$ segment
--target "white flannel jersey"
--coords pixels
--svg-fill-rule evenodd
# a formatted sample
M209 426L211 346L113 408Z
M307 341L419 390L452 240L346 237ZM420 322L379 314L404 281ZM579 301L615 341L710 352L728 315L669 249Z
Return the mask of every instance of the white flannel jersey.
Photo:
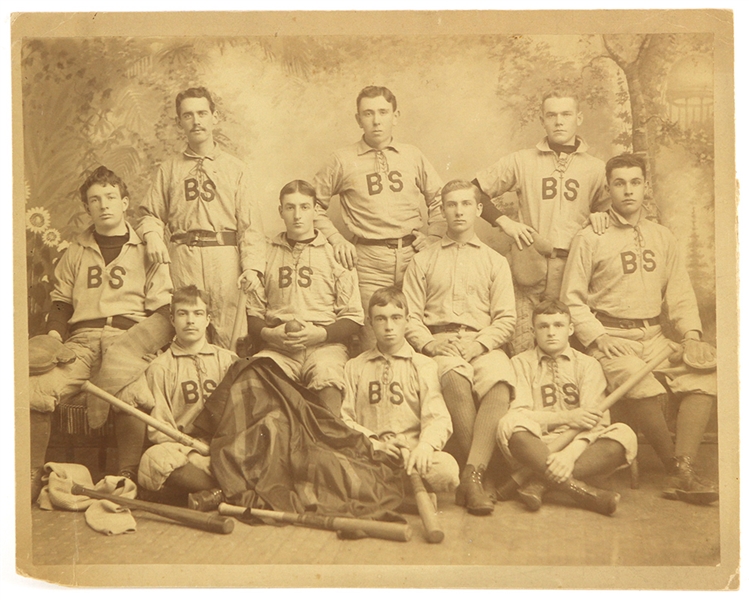
M522 150L504 157L492 166L478 173L476 177L483 191L492 198L496 198L509 191L515 191L518 197L520 222L532 227L544 238L550 241L554 248L569 249L572 238L583 226L591 213L608 208L608 201L604 198L605 178L605 163L587 153L588 146L580 137L576 152L558 155L548 146L548 141L545 137L535 148Z
M138 322L146 318L146 310L150 312L170 303L172 288L168 265L151 263L147 257L145 245L132 228L127 224L129 238L116 258L107 265L95 239L93 226L82 232L64 253L55 269L55 281L50 300L71 304L74 310L68 324L120 315Z
M445 236L442 240L415 255L405 274L403 288L409 308L406 337L413 347L420 351L435 338L427 327L452 324L466 325L479 331L476 340L490 351L497 349L511 337L516 323L515 298L509 264L503 256L490 248L475 236L468 243L460 244Z
M310 243L297 243L292 247L287 240L286 233L281 233L268 242L264 290L248 295L248 315L265 319L268 324L280 321L287 322L296 319L314 323L323 326L332 324L338 319L347 318L363 326L364 318L356 271L346 269L335 260L333 248L319 231Z
M347 362L345 369L345 394L341 409L342 418L347 425L370 436L391 432L397 435L403 434L411 450L421 441L428 443L438 452L442 449L452 433L452 422L441 392L436 363L430 358L417 353L405 342L402 347L390 357L384 355L376 348L365 352Z
M519 353L511 359L516 374L515 395L510 407L510 411L523 413L533 420L539 423L544 434L553 431L556 435L570 428L565 424L551 430L544 424L543 413L560 413L580 408L595 409L604 398L607 383L600 363L595 359L569 347L556 358L552 358L537 347ZM593 443L610 424L610 413L605 410L602 420L591 429L582 431L575 437Z
M146 383L153 396L154 405L151 416L176 429L188 434L192 431L192 423L204 406L205 400L222 380L230 366L238 357L231 351L206 343L197 354L189 354L175 342L149 365L145 373ZM173 442L173 439L149 426L148 431L149 440L154 443Z
M658 317L665 301L668 316L681 336L689 330L702 331L696 298L675 237L667 228L642 217L634 227L614 211L610 209L610 226L601 236L595 234L590 226L579 233L573 241L562 284L561 299L569 306L578 339L587 347L598 337L605 333L604 325L594 317L594 312L601 312L613 317L628 319L646 319Z
M242 271L252 269L262 274L264 266L265 239L262 230L262 222L250 185L250 177L246 165L233 156L223 151L216 144L212 155L202 156L195 155L188 147L183 153L163 163L159 168L154 183L144 201L138 208L138 233L143 237L150 232L156 232L163 236L165 226L171 234L180 234L193 230L201 230L217 232L236 232Z
M443 235L445 231L445 221L441 209L441 195L442 181L434 168L417 147L405 144L393 142L382 150L373 149L362 139L356 143L335 152L315 177L313 182L320 207L327 210L334 195L339 195L344 223L351 232L359 238L377 240L403 237L422 227L421 206L425 201L428 211L428 234ZM329 240L341 235L325 213L318 209L314 224Z

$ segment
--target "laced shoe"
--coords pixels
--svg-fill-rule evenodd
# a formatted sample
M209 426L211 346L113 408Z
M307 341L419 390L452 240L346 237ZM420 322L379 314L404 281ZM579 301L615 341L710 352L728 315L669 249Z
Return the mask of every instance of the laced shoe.
M457 505L466 507L467 511L471 514L479 516L485 516L493 513L494 505L489 495L483 488L483 479L484 467L480 465L478 469L471 465L466 465L461 477L460 484L456 490L455 501Z

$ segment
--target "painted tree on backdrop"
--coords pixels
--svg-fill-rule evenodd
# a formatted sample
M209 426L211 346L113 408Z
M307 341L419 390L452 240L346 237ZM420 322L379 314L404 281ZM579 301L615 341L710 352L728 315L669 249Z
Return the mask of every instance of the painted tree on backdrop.
M713 257L714 247L714 136L712 122L712 36L701 34L606 34L570 37L564 53L554 50L551 44L557 40L527 36L514 36L498 40L492 53L498 62L497 95L503 108L517 115L520 128L536 123L541 96L546 89L568 83L578 90L586 111L605 109L614 117L611 124L596 125L612 129L610 142L616 153L626 151L644 154L648 162L652 192L646 199L646 206L651 217L670 227L681 241L702 314L707 338L715 340L715 266ZM693 183L679 188L679 181Z

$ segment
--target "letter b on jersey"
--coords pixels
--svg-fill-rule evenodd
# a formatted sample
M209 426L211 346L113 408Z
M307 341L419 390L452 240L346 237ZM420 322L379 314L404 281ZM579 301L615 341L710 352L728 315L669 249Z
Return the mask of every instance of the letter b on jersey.
M384 188L383 177L378 173L372 173L367 175L366 174L367 187L369 195L372 196L380 194ZM403 190L404 186L401 173L398 171L392 171L387 174L388 188L393 192L399 192Z
M189 178L184 181L184 191L186 201L194 201L199 198L207 202L212 201L216 195L216 186L210 179L206 179L203 181L201 186L198 180L194 178Z
M623 270L623 274L631 274L636 272L638 264L636 252L631 251L625 251L620 254ZM655 259L655 253L651 250L646 249L642 253L642 269L647 272L653 272L657 266Z

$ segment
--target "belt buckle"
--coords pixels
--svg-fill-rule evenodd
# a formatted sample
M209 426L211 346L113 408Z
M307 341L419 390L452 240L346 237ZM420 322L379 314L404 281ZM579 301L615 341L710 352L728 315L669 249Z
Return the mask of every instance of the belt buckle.
M386 247L389 249L398 249L400 240L395 240L391 239L386 242Z
M632 329L637 327L637 324L635 320L629 319L622 319L619 323L619 327L623 329Z

